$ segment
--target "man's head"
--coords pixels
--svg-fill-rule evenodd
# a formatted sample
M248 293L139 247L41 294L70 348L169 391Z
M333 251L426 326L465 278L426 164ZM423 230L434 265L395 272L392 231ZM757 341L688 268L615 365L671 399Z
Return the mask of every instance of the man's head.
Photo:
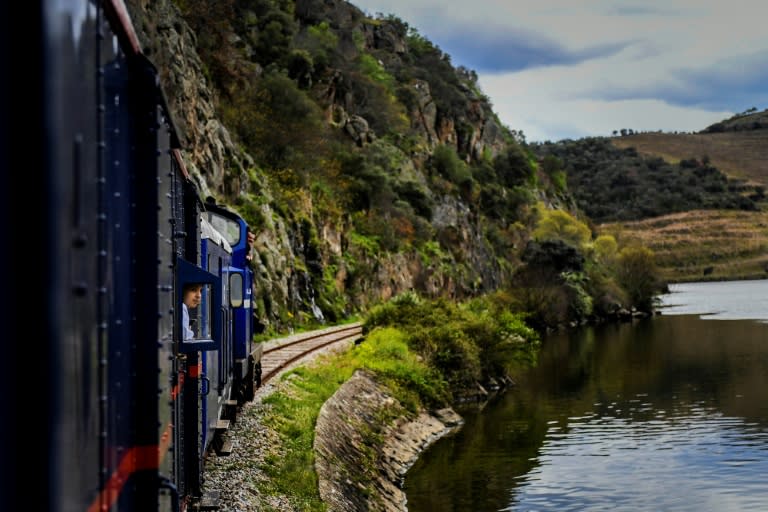
M188 308L195 308L200 304L202 296L202 284L196 283L188 283L183 288L183 300L184 304L186 304Z

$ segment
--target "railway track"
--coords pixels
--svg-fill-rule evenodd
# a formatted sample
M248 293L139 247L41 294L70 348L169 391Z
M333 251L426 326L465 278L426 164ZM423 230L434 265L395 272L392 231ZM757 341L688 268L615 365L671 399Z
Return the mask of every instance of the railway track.
M297 362L322 349L332 345L355 341L362 337L362 324L358 322L351 324L347 324L309 332L269 341L264 344L261 360L262 375L261 380L262 386L291 364Z

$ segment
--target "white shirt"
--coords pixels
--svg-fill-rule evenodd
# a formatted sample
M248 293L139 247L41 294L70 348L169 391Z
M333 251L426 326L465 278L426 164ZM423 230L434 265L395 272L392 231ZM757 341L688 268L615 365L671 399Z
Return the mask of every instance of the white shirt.
M189 315L188 310L186 304L182 303L183 312L182 319L182 326L184 333L183 339L186 340L194 338L194 333L190 327Z

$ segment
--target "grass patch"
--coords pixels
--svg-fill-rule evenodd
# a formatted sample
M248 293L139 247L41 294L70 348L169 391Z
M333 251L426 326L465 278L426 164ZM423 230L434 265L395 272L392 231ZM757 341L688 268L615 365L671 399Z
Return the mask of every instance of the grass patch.
M315 423L321 406L352 373L351 367L335 364L322 364L311 367L302 367L285 374L282 380L289 379L291 384L283 391L272 394L263 401L270 407L264 419L266 425L278 433L280 440L280 450L267 458L263 470L270 478L262 492L270 494L289 496L297 510L308 511L322 511L327 509L320 499L318 491L318 481L314 466L314 454L312 449Z

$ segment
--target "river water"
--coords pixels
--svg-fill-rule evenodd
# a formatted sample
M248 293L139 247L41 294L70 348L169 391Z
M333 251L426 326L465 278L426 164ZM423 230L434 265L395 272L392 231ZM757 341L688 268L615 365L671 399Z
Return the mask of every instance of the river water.
M406 475L405 486L409 512L562 511L768 511L768 280L673 285L670 293L662 297L661 315L629 323L585 328L547 336L535 367L519 377L517 386L483 406L459 409L466 421L464 428L432 445Z

